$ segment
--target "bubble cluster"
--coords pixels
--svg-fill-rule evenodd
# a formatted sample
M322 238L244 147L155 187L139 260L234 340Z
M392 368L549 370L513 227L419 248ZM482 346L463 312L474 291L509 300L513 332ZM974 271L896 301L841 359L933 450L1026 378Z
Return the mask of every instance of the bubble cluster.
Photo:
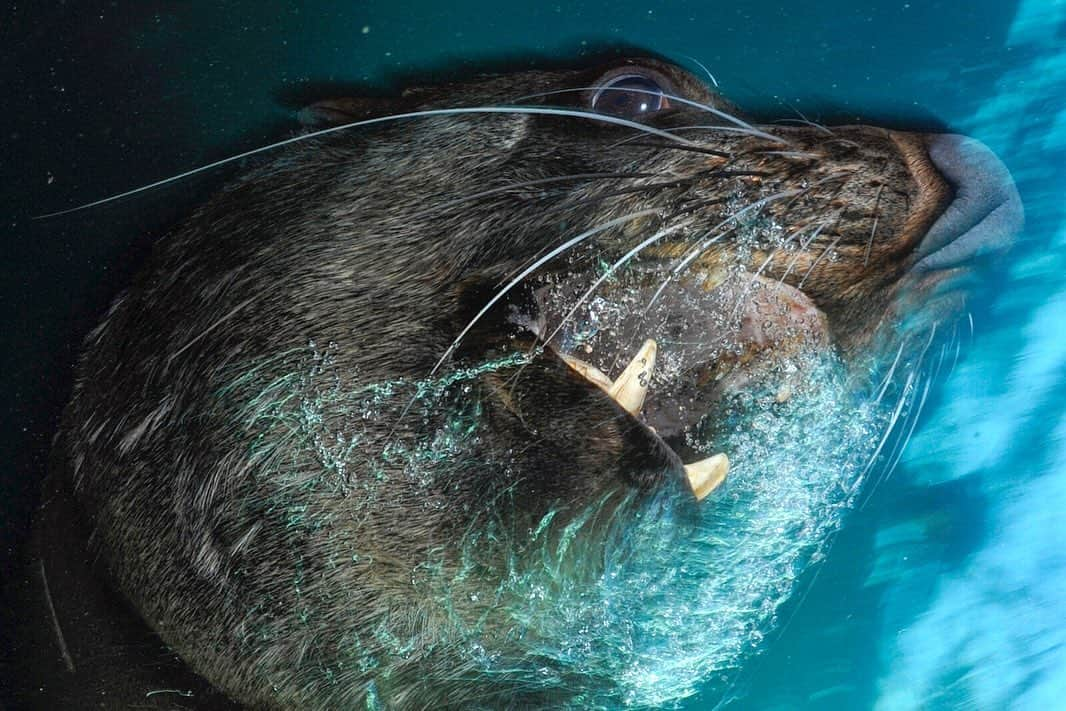
M580 512L554 508L526 530L510 529L490 507L515 505L507 500L486 503L486 511L463 536L458 570L429 558L411 572L412 584L434 600L442 621L435 633L486 680L558 693L573 707L655 706L692 695L709 679L727 680L757 649L802 572L822 551L848 505L880 421L878 412L854 406L837 361L822 357L802 364L811 387L784 403L752 395L727 398L689 433L688 444L698 451L728 451L734 465L725 485L698 508L672 488L649 498L613 491ZM313 488L348 497L353 515L372 516L379 501L385 460L400 461L412 485L429 488L436 478L454 476L470 465L464 458L484 427L483 414L466 384L483 373L518 363L523 355L420 381L390 381L349 388L328 353L314 348L292 359L293 370L270 381L242 412L244 427L263 436L253 438L279 493L275 506L290 506L292 526L329 527L330 521L314 520L295 494L287 501L285 492ZM369 653L354 630L352 651L359 670L387 677L389 658L407 658L418 641L386 626L371 631L374 644L391 651L384 657ZM399 438L380 451L362 446L367 426L399 416L445 415L414 444ZM318 465L314 472L290 465L311 452ZM360 565L375 553L354 547L351 565ZM428 496L427 505L447 506L447 502ZM304 584L299 570L292 584Z

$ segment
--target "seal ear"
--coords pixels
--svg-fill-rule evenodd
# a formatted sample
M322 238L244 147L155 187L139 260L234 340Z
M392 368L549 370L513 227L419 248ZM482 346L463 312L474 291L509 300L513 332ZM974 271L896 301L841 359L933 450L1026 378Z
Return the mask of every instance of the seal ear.
M298 112L297 118L304 127L312 129L320 129L388 115L400 112L405 108L406 102L393 98L371 97L342 97L318 101L305 107Z

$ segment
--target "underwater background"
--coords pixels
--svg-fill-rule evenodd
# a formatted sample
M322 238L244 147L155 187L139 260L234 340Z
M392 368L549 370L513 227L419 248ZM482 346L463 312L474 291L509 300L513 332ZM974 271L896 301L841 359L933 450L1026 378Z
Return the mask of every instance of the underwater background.
M154 239L230 173L221 171L104 207L41 221L32 217L127 190L267 142L291 129L294 108L324 84L386 89L409 75L443 77L469 63L520 63L531 57L560 60L616 45L638 46L714 76L722 93L754 114L944 128L978 137L998 153L1014 174L1027 211L1027 227L1019 244L969 304L974 333L956 362L945 364L892 474L863 494L823 562L806 572L773 633L723 697L720 689L685 700L684 709L1049 709L1066 707L1066 548L1060 519L1066 507L1066 200L1066 3L1061 0L950 2L597 2L509 4L469 0L462 2L125 2L11 3L0 14L0 88L5 96L0 158L4 256L0 262L0 320L4 341L0 371L0 527L0 570L8 575L24 540L56 420L69 391L76 346L142 261Z

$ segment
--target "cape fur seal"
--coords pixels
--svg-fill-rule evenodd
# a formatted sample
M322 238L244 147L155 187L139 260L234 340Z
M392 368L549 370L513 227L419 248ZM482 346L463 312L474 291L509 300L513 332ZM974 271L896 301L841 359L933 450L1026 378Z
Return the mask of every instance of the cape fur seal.
M878 353L908 359L937 318L903 328L904 316L950 311L953 280L973 256L1006 247L1021 222L1021 208L1006 171L985 147L957 136L909 133L866 126L756 125L690 74L658 59L632 58L589 69L521 72L405 91L394 99L337 98L316 103L301 113L307 134L272 151L159 242L143 271L87 339L55 446L51 485L92 532L89 549L116 590L187 665L237 703L266 708L395 708L591 706L669 700L670 693L637 695L631 673L666 640L683 638L676 615L622 635L628 617L647 615L685 566L662 556L690 550L730 466L745 454L728 450L728 435L751 412L785 405L818 387L819 364L842 359L851 374Z

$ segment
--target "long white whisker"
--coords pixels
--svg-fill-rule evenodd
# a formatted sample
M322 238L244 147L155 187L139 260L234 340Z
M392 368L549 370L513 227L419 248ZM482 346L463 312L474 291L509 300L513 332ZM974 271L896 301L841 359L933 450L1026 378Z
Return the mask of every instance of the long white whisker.
M856 478L849 491L849 495L853 495L859 486L865 479L869 471L873 467L886 443L893 431L908 398L911 386L915 376L915 372L911 370L904 384L899 398L883 434L878 444L861 474Z
M920 366L920 365L933 342L935 338L939 324L939 322L934 322L931 328L929 336L925 345L919 356L916 367Z
M693 249L671 271L653 295L645 309L645 314L656 301L670 282L711 246L734 228L730 228L709 238ZM771 195L754 202L728 216L709 230L709 232L715 232L732 221L751 211L759 208L769 203L786 197L790 197L800 194L804 190L790 190Z
M888 371L882 381L879 387L879 391L875 399L875 405L879 405L887 390L902 355L904 347L908 340L905 336L901 341L895 357Z
M68 214L106 204L150 190L253 156L290 145L346 130L399 120L440 116L501 114L550 115L577 118L626 127L687 145L697 145L671 133L633 121L605 114L553 107L524 107L488 106L422 110L356 121L303 134L234 155L131 190L67 209L36 216L32 219L44 219Z
M736 305L727 322L728 323L733 323L748 296L754 287L756 281L781 249L788 244L797 236L801 234L802 230L795 230L780 244L771 249L770 253L764 261L752 275L743 293L738 297Z
M884 188L883 183L879 188L875 199L874 214L874 219L870 235L865 252L863 267L868 266L869 258L871 254L874 239L879 222L879 215L878 211L882 193Z
M857 481L862 481L872 466L888 438L895 428L901 411L913 391L912 384L916 376L920 377L922 365L929 348L933 342L937 331L938 323L933 323L928 340L920 353L914 366L911 370L903 387L901 396L880 443L868 463L862 474ZM860 508L864 507L869 501L884 477L880 477ZM921 399L921 403L923 406L932 378L926 378L925 391ZM906 440L910 441L910 434L915 427L912 421ZM898 445L894 448L891 458L898 460L896 456ZM906 416L910 418L911 411ZM913 419L916 423L917 416Z
M797 288L802 289L807 279L823 258L835 248L839 243L843 236L841 233L823 250L809 268L797 286Z
M514 101L518 102L530 99L570 93L596 90L615 91L644 94L661 97L670 101L696 108L729 122L742 129L748 135L781 144L792 145L790 141L758 129L746 122L728 113L702 103L683 97L645 89L586 86L537 93L523 96Z
M865 507L873 497L874 493L881 484L888 479L903 455L903 450L907 445L918 421L918 417L935 378L935 374L925 376L925 383L917 410L912 409L907 411L906 418L909 422L906 436L895 445L889 458L892 463L883 475L878 477L866 499L859 508ZM924 347L918 356L918 360L910 371L899 402L882 440L882 446L889 435L893 430L898 419L903 403L908 400L908 395L915 391L910 387L916 375L921 378L922 363L925 359L925 355L935 339L938 323L934 323ZM859 479L865 479L867 473L874 462L873 456ZM881 452L881 445L876 450Z
M954 348L954 355L949 375L954 373L958 364L961 350L961 338L958 334L958 324L956 323L953 327L953 333L952 340Z
M897 444L891 457L891 463L883 475L879 477L866 498L862 508L871 500L881 484L889 480L900 462L919 420L932 384L932 377L926 377L921 396L916 407L910 409L907 416L909 423L906 434Z
M684 54L676 54L676 55L693 63L705 73L711 81L715 88L719 88L719 83L709 69L704 64L694 57Z
M801 249L795 253L789 263L788 267L778 280L783 284L790 275L803 254L813 241L818 239L818 237L827 226L837 224L845 212L839 209L837 212L829 216L827 220L822 221L812 235L805 241L800 243ZM846 174L835 173L809 185L808 190L824 183L848 177ZM834 194L837 195L843 188L843 182ZM810 275L809 269L803 279ZM812 270L815 264L811 264Z
M820 222L816 227L812 234L806 239L800 242L801 249L796 252L790 261L788 266L779 281L780 283L784 283L796 265L799 258L803 253L817 238L825 227L833 223L833 220Z
M690 226L691 219L660 230L637 245L610 266L604 272L580 298L564 317L556 328L544 341L551 342L577 310L595 291L598 287L620 267L625 264L644 249L665 237L673 233Z
M591 236L638 218L649 216L657 213L658 209L648 209L625 215L597 226L578 235L565 242L549 252L524 270L493 296L489 301L473 318L452 342L430 372L430 376L434 375L455 350L461 341L474 325L501 299L513 288L523 280L543 265L563 252L575 246Z
M812 235L806 240L801 243L801 249L796 252L779 281L780 283L784 283L798 262L799 258L803 253L814 241L826 227L836 224L843 215L844 210L839 210L827 219L820 222ZM822 184L843 178L848 177L846 174L836 173L814 183L807 188L808 190ZM834 194L835 196L843 187L843 183ZM803 279L810 275L810 268ZM811 269L816 266L812 264Z
M645 307L643 313L646 316L651 308L656 302L670 282L680 273L681 269L676 268L670 272L657 289ZM704 251L719 241L735 229L735 226L729 226L705 240L702 244L702 248ZM730 218L716 226L716 228L722 226L733 218ZM692 261L688 260L681 266L685 266Z

